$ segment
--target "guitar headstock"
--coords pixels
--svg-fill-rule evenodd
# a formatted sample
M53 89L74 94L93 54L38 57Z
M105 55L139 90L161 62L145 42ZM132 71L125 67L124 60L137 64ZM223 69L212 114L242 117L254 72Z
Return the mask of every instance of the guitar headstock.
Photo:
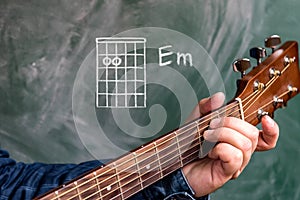
M276 109L286 106L287 101L299 93L300 87L299 59L298 54L298 44L294 41L288 41L275 50L275 46L272 46L272 54L263 61L261 63L261 58L265 56L266 51L262 48L256 48L250 49L250 55L252 50L252 57L256 57L258 65L251 70L247 75L244 71L250 66L249 59L240 59L234 62L233 64L235 71L242 71L242 78L237 81L238 90L237 88L236 97L240 99L242 104L245 120L250 123L255 125L259 123L262 116L265 115L273 116Z

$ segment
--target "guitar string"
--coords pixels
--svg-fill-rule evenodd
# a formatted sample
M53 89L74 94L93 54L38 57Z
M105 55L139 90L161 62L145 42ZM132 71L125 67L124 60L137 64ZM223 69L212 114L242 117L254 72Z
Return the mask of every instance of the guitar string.
M291 64L289 63L286 67L282 72L282 74L285 70L286 68L287 70L287 67ZM253 114L255 114L255 112L252 113L245 118L247 118ZM255 94L254 97L252 98L255 98ZM249 97L245 98L246 99ZM245 105L244 107L246 107ZM288 90L288 92L289 92L289 91ZM85 183L84 182L84 184L85 184ZM82 185L83 185L83 184L82 183ZM76 185L76 187L77 187L77 186Z
M286 92L280 95L279 98L280 98L289 93L291 91L286 91ZM252 113L246 116L245 119L246 119L250 117L254 114L256 114L256 112L252 112ZM270 101L270 102L264 105L263 107L269 106L269 105L273 104L273 101ZM191 155L199 153L198 152L198 150L192 153L187 156L186 157L186 158L191 156ZM127 191L124 192L126 192L130 190L129 188ZM197 144L194 146L199 146ZM136 184L133 188L137 186ZM150 183L149 185L151 185ZM197 139L196 140L197 142Z
M259 99L257 98L261 97L262 94L264 94L265 90L266 92L270 85L272 85L277 79L277 75L275 78L275 76L266 84L266 88L264 89L259 93L258 93L248 101L245 105L246 106L248 106L248 107L244 109L244 112L247 112L248 109L252 107L251 106L256 102L252 99ZM249 107L248 104L249 104L250 104Z
M199 140L200 137L202 137L201 133L199 137L199 138L195 138L192 141L185 144L180 147L181 148L191 144L195 144L191 146L190 145L189 149L192 149L199 146L200 145ZM174 146L176 147L165 156L160 158L161 159L167 157L171 155L175 152L176 154L176 156L180 157L180 154L178 154L178 149L176 149L177 143L173 144L170 146ZM171 160L173 165L177 165L176 164L180 165L180 162L174 162L177 161L181 161L180 160L180 158L176 158L174 159L176 160L172 161L174 158L172 157L162 163L161 165L168 164ZM122 187L123 187L134 181L136 178L140 178L150 172L148 171L145 172L147 173L144 173L125 183ZM146 181L151 178L152 178L157 175L160 175L160 173L158 170L156 173L152 174L153 175L144 180L145 181ZM141 186L141 182L130 187L134 188L138 186L145 187L155 182L155 181L145 186ZM193 135L191 136L195 136L197 132L198 133L201 132L207 128L209 126L205 126L201 131L196 131L192 133ZM89 199L91 197L102 191L97 191L96 193L92 194L89 196L85 197L85 199ZM182 160L183 160L191 156L194 152L191 154L189 154L182 158L181 159ZM111 193L104 194L103 197L104 197L118 190L118 188L115 189L117 190L111 191ZM84 192L89 189L96 186L91 186L91 187L82 192ZM150 163L150 165L156 162L158 161L154 161ZM125 193L127 192L131 189L129 189L122 193ZM128 177L128 176L124 177L123 176L123 180ZM117 184L116 182L115 182L110 185ZM238 114L240 115L236 117L240 117L242 115ZM151 169L154 170L159 167L155 167L157 168ZM171 148L169 147L165 149L164 150ZM142 169L146 166L144 166L140 169ZM144 159L147 160L148 158ZM199 151L200 150L196 151L199 152ZM136 172L137 171L133 172L136 173ZM164 177L166 175L165 173Z
M138 186L140 186L140 184L137 184L133 186L132 187L125 191L125 193L129 191ZM192 156L194 157L196 156L192 154L195 154L199 151L196 151L192 153L185 157L187 158ZM160 173L158 170L156 173L146 180L150 180L148 179L155 177L156 175L160 175ZM84 199L88 199L93 196L97 194L98 193L100 192L98 190L97 192L89 196L84 198ZM158 180L153 180L155 181L152 181L145 186L144 187L144 188L148 186L152 184ZM114 199L120 196L122 194L119 194L115 196L112 198ZM127 198L131 196L137 192L134 192L135 193L129 194L130 195L125 198ZM163 175L165 176L159 177L162 178L168 175L168 174ZM141 188L136 191L139 192L137 191L141 191L143 188ZM106 193L103 197L105 198L107 196ZM170 173L174 172L172 171L168 172ZM191 159L190 162L192 161ZM110 194L112 194L111 192ZM116 193L116 190L115 191Z
M271 85L272 84L272 82L276 81L277 78L277 76L275 76L269 81L269 84L268 83L266 85L268 85L267 88L269 87L269 85ZM252 99L255 98L256 95L254 95L253 92L251 96L254 95L254 97L252 97ZM226 109L225 112L229 109L227 107L225 107ZM289 66L287 65L286 68L284 69L283 72L285 71L285 69ZM247 98L249 98L250 95L246 98L247 101ZM260 97L262 94L260 94ZM200 124L197 124L197 126ZM83 183L83 184L86 184L86 183ZM124 172L123 170L122 172ZM266 91L266 90L263 90ZM171 138L174 139L174 138ZM124 177L127 178L127 177ZM247 107L245 106L245 107ZM245 110L246 110L247 108ZM263 93L263 92L262 93ZM251 105L250 106L251 106ZM234 106L233 106L234 107ZM229 108L230 109L230 108ZM163 150L164 150L164 149ZM173 153L173 152L172 152ZM138 163L137 163L138 164ZM121 172L121 171L120 171ZM95 177L96 178L96 177ZM92 180L91 180L92 181ZM100 183L101 183L101 182ZM113 184L114 184L114 183ZM126 184L125 185L126 185ZM79 186L78 187L79 187Z
M169 148L173 146L175 146L175 149L172 149L167 155L160 158L161 159L169 156L175 153L179 156L178 157L181 155L179 154L178 153L178 149L176 149L176 143L168 147ZM195 139L191 142L186 143L186 144L179 148L183 148L185 146L198 141L197 137L196 139L194 138ZM173 159L172 157L162 163L161 165L163 165L168 163ZM143 181L149 180L148 179L153 177L159 174L160 174L159 170L156 174L154 174ZM123 185L123 187L128 184L135 180L134 179L127 182ZM147 173L144 173L137 177L138 178L143 176L150 172L148 171L145 172ZM199 144L196 144L192 146L189 148L191 149L195 147L198 147ZM144 160L144 161L150 159L150 158L155 156L154 154L149 157L145 159ZM153 161L149 163L150 165L157 162L158 161ZM132 187L135 187L142 184L137 184ZM192 133L193 135L199 131L196 131ZM144 166L139 169L143 169L147 166ZM157 167L151 170L157 170L155 169L159 167ZM123 177L123 179L129 177L127 176L128 177ZM179 159L180 161L180 158L177 158L175 160ZM186 158L182 158L183 161ZM85 198L90 198L90 196L89 196ZM176 164L180 164L178 163L173 163ZM117 183L112 183L115 184ZM125 191L126 192L129 190ZM164 150L166 150L165 148Z
M191 146L190 145L189 149L192 149L201 145L199 141L199 138L194 138L192 142L189 142L179 148L182 148L190 144L195 144ZM180 158L176 158L172 157L163 162L161 165L165 165L166 164L170 165L170 161L172 161L171 166L177 165L181 165L180 164L179 162L176 163L175 161L180 161ZM150 183L148 183L145 187L144 185L142 186L140 182L136 184L131 186L132 187L123 192L124 193L125 193L138 186L139 186L142 188L140 190L152 184L158 180L156 180ZM144 173L125 183L122 187L123 187L134 181L137 178L141 177L149 173L149 171L145 173ZM170 152L169 152L167 156L162 157L160 158L164 158L171 155L175 152L176 152L176 156L180 157L180 154L178 154L178 149L174 149ZM160 171L156 171L155 173L150 176L146 179L143 180L146 181L156 176L161 174ZM194 154L200 151L198 150L196 151L191 153L181 158L183 160L190 157ZM116 189L110 192L103 195L104 199L107 195L109 195L119 190L119 188L116 188ZM102 191L98 191L94 193L84 198L84 199L88 199L97 194L101 192ZM97 186L90 186L89 188L82 192L88 191L87 190ZM167 175L172 172L171 170L168 174L164 174L164 175L159 178L161 178ZM192 133L195 135L200 131L196 131ZM151 170L155 170L159 168L160 167L157 167L153 169ZM152 164L158 161L154 161L149 164ZM110 185L117 184L116 182ZM205 126L202 131L205 130ZM119 197L122 194L118 194ZM173 144L171 145L177 145L175 144L177 143ZM143 169L145 166L141 168ZM179 168L178 166L176 169ZM192 161L191 159L190 163Z
M267 91L268 88L278 79L280 75L274 75L266 84L266 88L263 89L261 94L258 93L259 97L252 97L254 98L258 98L262 95L263 95L264 92ZM252 100L251 102L251 100L247 102L244 106L248 106L248 108L244 109L244 112L248 112L246 111L256 102ZM292 61L290 60L289 64L286 65L282 70L281 72L280 70L281 76L290 66ZM248 103L250 103L249 107L248 104Z
M80 186L84 185L89 182L93 180L89 180L88 182L85 182L79 185L76 185L76 187L80 187ZM225 112L232 108L234 108L234 106L233 106L230 108L224 107L226 108L225 111L222 112L225 113L223 112L227 113ZM103 181L99 183L100 185ZM63 193L60 195L65 195ZM125 171L121 171L119 172L123 172ZM94 177L94 179L96 178L98 177ZM110 185L116 184L114 183ZM199 125L198 123L197 126ZM175 138L170 138L173 139ZM87 190L83 191L84 192ZM165 150L164 148L163 150ZM125 178L127 178L126 176ZM219 116L219 113L218 114Z
M182 133L178 134L179 136L183 135L187 132L202 124L209 122L209 121L212 117L210 116L216 117L220 115L220 113L216 113L214 112L210 114L202 117L201 120L202 120L201 123L197 123L196 127L191 125L193 125L197 120L199 120L201 119L198 119L186 125L186 126L192 126L188 129L183 131ZM76 189L97 178L103 175L103 172L102 174L99 174L91 179L91 180L85 182L77 185L73 188L63 193L58 194L57 197L60 197L71 191ZM234 102L233 105L230 104L224 107L223 107L219 109L223 109L225 108L222 113L227 113L225 112L237 106L236 102ZM105 172L104 173L106 173L113 170L112 168ZM170 139L164 142L165 143L175 138L170 138ZM100 184L107 180L106 178L105 180L104 180L98 183ZM163 149L157 152L158 153L166 149ZM236 110L233 112L238 112L241 110ZM155 148L153 147L148 150L152 150ZM181 141L185 139L184 137L183 139L179 141ZM161 144L157 146L161 146L163 144ZM117 167L121 166L122 165L118 165ZM208 118L208 120L204 119L207 118ZM138 165L141 161L138 163L137 163ZM147 159L146 157L144 160ZM185 128L185 126L184 127L181 128ZM207 128L206 126L205 128ZM104 167L106 167L105 165ZM124 172L123 170L122 172ZM213 115L214 114L216 115Z
M113 182L112 186L114 184ZM172 139L174 139L173 137ZM84 190L83 192L85 192ZM225 111L226 111L226 110L225 109ZM126 185L126 184L125 183L125 185Z
M154 173L150 176L145 179L143 179L144 183L145 181L149 181L146 185L142 185L141 181L136 184L132 185L129 186L132 187L124 191L122 191L123 194L128 192L132 190L134 188L139 187L141 188L137 189L139 191L147 187L157 181L158 180L151 180L151 178L153 178L157 176L159 176L159 180L160 179L166 176L171 173L175 170L181 167L175 165L180 165L180 163L179 162L175 162L178 158L175 158L175 161L173 159L172 157L162 163L162 165L167 164L170 166L176 166L176 169L172 170L165 174L161 175L161 173L159 170L159 166L156 166L156 167L152 169ZM103 191L97 191L84 198L82 200L89 199L93 196L101 193ZM104 198L113 193L114 192L119 192L120 189L118 188L117 188L109 193L103 194L102 197ZM122 187L123 187L137 179L132 179L124 184ZM150 172L146 172L146 173L140 175L135 178L137 178L141 177L145 175ZM186 158L190 157L193 153L184 157L183 160ZM200 144L195 144L193 147L193 148L199 145ZM89 189L90 189L97 186L94 186L96 185L89 187ZM118 195L114 197L118 197L122 194L118 194ZM132 195L134 194L130 194L130 197ZM196 140L195 140L196 142L198 141ZM153 163L157 161L152 162ZM172 163L169 162L172 161ZM74 196L71 198L72 199ZM129 196L128 197L125 198L128 198Z
M244 111L245 112L254 104L250 104L249 106L247 105L252 102L252 103L256 101L252 100L255 98L257 98L257 96L255 96L260 94L258 91L260 90L256 90L255 93L255 95L247 102L245 103L244 107L245 107L248 106L248 107L249 108L245 108ZM267 86L271 85L277 80L278 76L274 76L266 83L266 87ZM259 93L257 95L256 93L257 92ZM261 91L266 91L264 90L263 90Z
M198 150L186 156L183 159L187 158L194 154L197 154L198 152ZM245 119L246 119L252 116L253 114L255 117L257 116L255 116L256 112L252 112L251 114L247 115ZM291 92L289 91L287 91L285 92L278 97L280 98L284 96L289 93ZM263 108L272 104L273 104L273 101L271 101L269 102L263 106ZM197 144L194 145L194 146L189 149L192 149L197 146L199 145ZM197 141L198 141L198 139L194 140Z
M174 148L176 149L170 152L170 153L165 156L161 157L160 159L162 159L168 156L176 151L178 151L178 149ZM118 174L116 172L115 176L121 173L126 172L127 169L132 167L129 167L124 170L121 171L120 170ZM149 159L150 157L154 157L153 156L152 154L151 156L140 161L139 163ZM128 181L128 182L124 184L124 186L133 181L134 180L132 180ZM192 142L188 142L188 143L181 146L182 149L184 145L185 147L186 145L191 143ZM169 141L175 139L174 136L173 138L169 138L168 142ZM128 176L124 177L122 177L122 180L128 177L129 175L130 177L130 173ZM230 114L233 114L234 112L238 112L240 110L235 110L235 111ZM193 148L199 145L200 144L197 144L192 147ZM208 127L208 126L204 127L203 126L203 130ZM111 184L109 185L113 185L117 183L115 182ZM166 150L166 147L165 149L163 149L159 152ZM83 191L81 192L84 192L89 189L89 188ZM197 141L199 138L194 139ZM193 133L193 134L198 132L197 131ZM186 139L185 137L183 140L180 141L182 141ZM175 146L176 144L177 143L173 144ZM186 131L192 130L190 129ZM235 116L237 117L241 116L239 115L240 116ZM142 176L145 175L144 173ZM85 184L84 182L82 185ZM136 165L137 164L133 165L136 166ZM148 163L151 164L153 163ZM191 137L190 135L189 137ZM193 142L195 142L194 140ZM155 160L154 162L156 162ZM165 164L164 162L163 164ZM113 190L112 192L114 192Z
M287 91L278 96L278 98L281 98L290 93L292 91ZM272 101L269 102L262 107L263 108L264 108L274 103L273 99ZM254 114L257 114L257 112L255 111L251 113L247 116L249 117Z
M158 165L157 167L152 168L152 172L156 172L150 176L146 179L143 179L143 181L146 181L158 175L161 175ZM134 176L136 177L121 185L123 187L131 183L136 180L136 179L145 175L150 172L148 171L146 171L146 172L138 176ZM116 190L111 190L111 191L107 193L102 195L105 199L106 196L111 194L119 190L119 188L114 189ZM140 182L138 183L129 187L134 188L138 186L143 187L148 187L144 185L140 185L143 184ZM94 193L89 196L88 196L83 199L88 199L97 194L103 191L104 190L101 190ZM168 163L172 160L175 159L171 157L164 161L161 165L163 165ZM81 194L96 186L97 185L92 185L84 191L81 192ZM170 155L178 150L174 149L171 153L168 154ZM136 172L132 172L132 174L129 174L129 176L134 174L137 175L137 170ZM153 162L149 163L150 165L157 162L157 160L155 161L151 161ZM118 185L117 184L115 181L114 183L110 184L110 186L114 185L114 184ZM125 193L129 191L131 189L124 191L122 192ZM128 177L128 176L126 177L122 177L123 180ZM176 164L176 162L172 161L172 163ZM140 168L140 169L144 169L145 167ZM161 158L164 158L168 156L165 156ZM175 158L176 161L179 158ZM160 176L161 179L164 176ZM74 196L70 198L73 199L71 198L76 197ZM179 164L178 162L177 164ZM105 189L104 187L103 189ZM78 196L77 194L76 196ZM178 153L177 154L178 156Z
M156 172L150 175L152 176L146 177L148 178L143 181L147 181L147 184L143 185L143 187L142 188L140 183L139 183L130 186L124 193L131 191L132 189L138 187L138 186L141 187L137 189L137 191L141 191L142 189L147 187L151 185L157 181L157 179L153 180L150 180L153 178L159 176L159 179L163 178L177 169L180 168L180 164L178 161L177 163L173 161L173 158L170 158L164 162L163 165L166 164L167 164L170 166L174 166L175 168L169 171L161 176L161 172L157 170ZM193 155L196 154L200 151L198 150L199 151L194 151L194 152L189 154L184 157L183 156L183 160L188 158L192 156L193 158L197 156ZM93 194L88 197L87 197L83 199L88 199L96 194ZM188 163L187 161L186 164L187 164L195 159L190 159ZM197 147L200 143L196 144L195 143L194 147ZM125 198L127 198L132 195L134 194L133 192L133 194L129 194L129 196ZM120 194L119 193L116 197L120 196ZM107 196L105 193L103 197ZM172 161L172 163L170 163L168 162ZM157 167L155 168L159 169L159 167ZM95 193L99 193L99 191L98 191ZM198 140L195 141L198 142ZM116 191L117 190L113 191L116 192Z
M280 70L280 75L274 75L271 80L267 83L266 82L266 86L272 85L276 80L281 75L288 69L293 61L292 60L291 58L290 61L282 70L281 72ZM248 104L249 103L254 101L249 101L243 106L247 106ZM252 104L247 108L249 108L254 104ZM248 111L247 110L246 108L244 112ZM253 98L255 98L254 96Z
M255 113L252 113L248 116L245 117L247 118L252 115L256 113L254 112ZM134 186L133 187L133 188L139 185L141 184L139 184ZM171 161L170 160L170 159L166 161L167 162ZM93 196L97 193L95 193L93 194L91 195ZM198 146L198 144L195 144L195 146ZM89 197L91 196L87 197L87 198L91 198ZM96 192L99 193L97 192L102 192L100 191ZM198 152L198 151L199 150L195 151ZM175 150L177 151L176 148ZM112 185L115 183L111 184ZM125 186L127 183L124 185ZM129 190L125 191L126 192ZM114 192L116 191L111 191ZM109 194L104 194L107 195ZM191 147L190 149L192 149ZM189 157L188 155L187 157ZM95 187L94 185L93 187ZM196 140L197 142L197 139Z

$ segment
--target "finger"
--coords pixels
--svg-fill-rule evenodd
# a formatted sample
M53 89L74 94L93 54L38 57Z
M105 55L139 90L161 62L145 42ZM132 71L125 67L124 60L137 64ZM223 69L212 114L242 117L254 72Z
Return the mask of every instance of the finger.
M243 155L241 151L233 146L229 144L225 143L219 143L209 152L208 157L215 160L219 160L221 162L216 162L214 166L217 169L212 169L217 172L222 176L216 178L224 178L228 180L231 179L234 174L241 168L243 161Z
M216 93L209 98L202 99L199 103L199 111L201 115L207 114L207 113L220 107L223 105L225 98L225 97L224 93L220 92L219 92L217 93Z
M275 147L278 140L279 134L279 128L277 124L272 118L268 116L264 116L262 119L262 130L259 135L258 142L256 150L259 151L269 150Z
M208 98L205 98L200 101L193 110L192 112L187 119L186 122L189 122L205 114L206 114L212 110L214 110L222 106L224 102L225 98L225 95L221 92L219 92L215 94Z
M255 149L257 144L252 144L252 141L244 135L232 129L225 127L224 127L212 130L206 130L204 133L204 139L209 141L212 142L217 142L230 144L241 151L243 155L243 162L240 169L242 171L246 166L249 162L253 151L252 149ZM254 147L251 146L255 145Z
M205 140L212 142L224 142L232 145L239 149L244 151L248 151L252 149L252 143L250 139L236 131L226 127L224 127L220 128L211 130L206 130L203 135Z
M254 126L240 119L233 117L226 117L224 118L216 118L211 121L209 126L211 129L215 129L223 127L228 128L234 130L239 133L245 136L251 140L252 144L252 152L255 150L257 145L258 141L259 130Z

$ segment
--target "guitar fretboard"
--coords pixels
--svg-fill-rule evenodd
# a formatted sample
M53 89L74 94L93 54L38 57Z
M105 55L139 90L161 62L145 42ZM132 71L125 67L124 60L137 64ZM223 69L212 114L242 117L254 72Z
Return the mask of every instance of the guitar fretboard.
M182 127L167 134L117 159L112 161L106 165L96 169L83 176L48 194L40 199L75 199L84 200L82 199L119 200L125 199L140 191L164 177L187 164L199 158L203 151L203 141L204 143L203 133L209 126L210 121L214 118L226 116L241 117L240 108L238 102L234 102L200 118L195 120Z
M238 81L237 101L233 101L225 106L183 126L126 154L125 155L89 172L66 184L35 199L50 200L76 199L81 200L90 199L111 200L119 200L126 199L131 196L183 166L206 155L209 150L204 147L207 143L203 137L203 133L209 126L210 121L215 118L230 116L240 118L253 125L257 125L263 115L272 115L275 110L285 105L287 101L299 93L300 83L300 77L298 57L298 47L297 42L289 41L284 44L280 47L265 60Z

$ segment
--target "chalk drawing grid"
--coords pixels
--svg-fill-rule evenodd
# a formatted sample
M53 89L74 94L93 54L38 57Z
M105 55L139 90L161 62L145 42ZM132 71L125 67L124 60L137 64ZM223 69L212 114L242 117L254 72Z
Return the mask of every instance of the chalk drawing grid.
M146 108L146 46L145 48L146 39L138 37L126 38L121 37L115 38L99 37L101 38L96 38L96 77L97 81L96 86L96 107L101 108L101 107L112 108Z

